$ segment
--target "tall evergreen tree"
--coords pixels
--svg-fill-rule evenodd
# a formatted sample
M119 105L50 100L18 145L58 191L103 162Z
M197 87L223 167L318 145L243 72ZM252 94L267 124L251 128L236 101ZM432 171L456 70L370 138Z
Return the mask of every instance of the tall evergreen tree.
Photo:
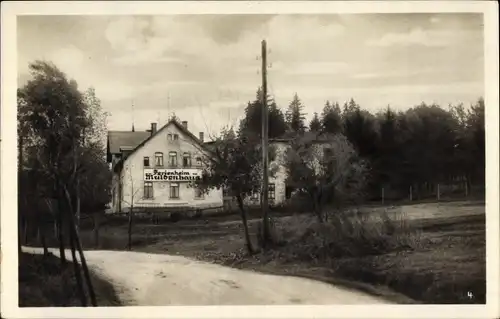
M309 127L310 131L319 132L323 129L322 128L321 122L317 113L318 112L314 112L314 115L310 123Z
M352 99L349 102L344 104L344 108L342 116L343 120L343 130L344 134L357 149L361 157L368 158L374 155L376 139L377 134L375 124L375 117L367 111L361 109L359 105Z
M257 91L255 100L248 103L245 109L245 115L239 124L239 135L251 135L260 137L262 132L262 112L261 91L260 87ZM277 106L273 98L269 97L268 98L269 138L277 138L283 136L286 130L286 125L283 112Z
M292 132L302 133L306 131L305 118L305 113L303 113L304 106L303 106L296 92L293 99L289 105L286 114L286 121L289 131Z
M373 164L375 171L374 177L377 178L378 182L383 185L387 184L394 185L397 183L397 176L400 172L398 170L398 166L401 161L399 149L400 149L397 119L397 114L388 106L385 110L378 115L379 127L379 137L377 143L377 155L374 160Z
M328 100L325 105L321 116L321 120L322 130L326 133L330 133L334 134L342 132L342 122L341 111L338 102L331 104Z

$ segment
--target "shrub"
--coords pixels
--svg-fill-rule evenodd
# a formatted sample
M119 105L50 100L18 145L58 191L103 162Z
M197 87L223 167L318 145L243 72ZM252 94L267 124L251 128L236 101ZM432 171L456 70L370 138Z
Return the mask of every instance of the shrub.
M196 211L195 209L195 213L194 218L196 218L197 219L202 217L203 213L201 209L197 209Z
M346 257L359 257L373 255L378 255L386 253L417 248L421 244L419 231L410 228L403 216L399 214L395 217L391 217L387 211L362 213L356 210L340 212L335 214L330 214L329 220L323 224L315 221L313 217L307 216L294 216L284 221L280 228L280 235L287 244L290 253L300 259L312 259Z
M174 213L171 213L169 220L174 223L180 221L181 219L181 213L177 212L172 212Z

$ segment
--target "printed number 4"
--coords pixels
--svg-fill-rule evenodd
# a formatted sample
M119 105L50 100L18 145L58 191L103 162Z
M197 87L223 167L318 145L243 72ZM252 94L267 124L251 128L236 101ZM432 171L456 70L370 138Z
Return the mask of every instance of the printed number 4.
M468 298L471 299L473 298L473 293L469 291L467 293Z

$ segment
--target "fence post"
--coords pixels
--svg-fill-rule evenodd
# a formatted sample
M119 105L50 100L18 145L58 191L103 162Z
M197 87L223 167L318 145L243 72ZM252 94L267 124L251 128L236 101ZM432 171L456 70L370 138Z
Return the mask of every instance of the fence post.
M437 199L439 202L440 198L440 185L438 182L437 187Z
M384 201L385 203L384 198L384 187L382 187L381 192L382 201L382 205L384 205Z
M409 200L412 201L412 186L410 186L409 189Z

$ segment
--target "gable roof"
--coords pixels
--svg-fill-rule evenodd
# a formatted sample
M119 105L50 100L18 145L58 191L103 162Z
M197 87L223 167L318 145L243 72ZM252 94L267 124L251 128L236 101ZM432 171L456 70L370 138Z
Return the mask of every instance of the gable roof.
M172 124L176 126L181 132L186 135L190 138L203 149L207 151L208 153L213 154L210 148L209 148L197 137L175 119L171 119L163 126L157 130L155 134L151 134L150 132L125 132L128 133L146 133L146 137L141 141L136 144L133 149L128 155L129 156L134 153L143 146L150 140L162 131L167 127ZM115 167L120 170L125 158L122 158ZM139 140L139 134L137 136L129 139L131 142ZM130 145L118 145L118 152L120 152L120 147L127 146ZM134 138L137 138L137 140L134 140ZM110 148L111 151L111 145Z

